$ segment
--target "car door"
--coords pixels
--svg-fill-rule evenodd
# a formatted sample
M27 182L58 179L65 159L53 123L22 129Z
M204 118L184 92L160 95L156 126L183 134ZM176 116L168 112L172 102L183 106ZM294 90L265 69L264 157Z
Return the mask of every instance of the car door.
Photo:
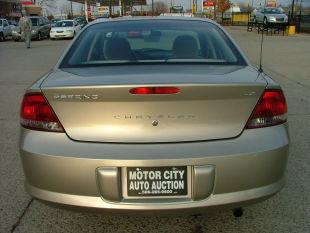
M40 32L42 37L44 37L44 33L45 34L43 26L44 26L42 19L43 18L38 18L38 26L39 24L38 32Z
M74 29L77 34L80 30L81 28L81 24L80 26L75 20L74 23Z
M264 9L262 6L259 10L259 12L258 16L259 16L258 20L259 22L263 22L264 18Z
M49 18L44 17L43 19L44 19L46 33L47 37L49 35L50 29L51 28L50 23L48 19Z
M11 33L11 28L7 20L3 20L3 26L4 36L6 37L11 36L12 32Z
M46 21L45 18L42 17L41 19L43 24L42 27L42 28L44 32L44 36L47 36L48 34L48 26Z
M44 37L46 36L46 32L45 25L43 18L39 18L39 26L40 24L39 29L43 38Z

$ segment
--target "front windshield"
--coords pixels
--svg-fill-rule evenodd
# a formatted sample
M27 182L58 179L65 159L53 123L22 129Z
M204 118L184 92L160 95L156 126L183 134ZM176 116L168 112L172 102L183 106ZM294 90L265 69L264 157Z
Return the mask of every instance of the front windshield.
M265 8L264 11L264 13L269 14L281 14L282 13L280 9L276 8Z
M71 21L60 21L56 23L56 27L72 27L73 26L73 22Z
M204 21L191 21L177 20L135 20L131 21L120 21L105 23L99 23L87 28L75 42L66 56L62 63L62 67L72 67L100 65L125 64L133 63L137 64L152 63L191 63L234 64L245 64L243 58L227 36L215 25Z
M38 18L30 18L32 23L32 26L38 26Z

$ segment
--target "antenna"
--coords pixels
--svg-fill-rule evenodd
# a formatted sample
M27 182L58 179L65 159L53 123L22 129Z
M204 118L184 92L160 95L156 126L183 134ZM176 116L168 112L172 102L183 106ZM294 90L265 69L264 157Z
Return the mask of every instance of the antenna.
M262 63L263 48L264 34L264 22L263 24L263 28L261 36L260 52L259 68L258 72L259 71L261 73L263 72Z
M266 22L266 26L265 23L265 5L266 5L265 3L263 10L264 14L262 15L264 16L263 19L264 19L262 25L263 23L262 28L261 40L260 49L260 56L259 67L258 71L261 73L263 72L262 63L263 50L264 34L264 29L265 25L267 28L267 20Z

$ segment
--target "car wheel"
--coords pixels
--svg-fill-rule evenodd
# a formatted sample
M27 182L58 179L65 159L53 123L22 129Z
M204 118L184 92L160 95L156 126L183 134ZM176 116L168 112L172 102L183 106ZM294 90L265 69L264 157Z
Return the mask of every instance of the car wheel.
M42 39L40 31L38 34L38 38L36 38L40 41Z
M3 33L0 33L0 42L4 41L4 37Z
M76 33L75 30L72 38L74 38L76 35Z

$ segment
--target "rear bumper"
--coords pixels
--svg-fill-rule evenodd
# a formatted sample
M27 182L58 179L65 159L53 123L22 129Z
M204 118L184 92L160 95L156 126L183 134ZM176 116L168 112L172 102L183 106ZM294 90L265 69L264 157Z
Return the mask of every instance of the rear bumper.
M35 198L53 205L57 205L61 207L70 208L74 207L92 209L98 209L107 212L113 213L117 212L128 213L148 212L167 213L202 213L207 210L219 209L220 208L230 209L242 207L260 202L274 195L282 189L285 183L284 178L278 181L269 185L249 190L230 193L211 195L208 199L199 201L182 202L172 203L174 202L159 203L153 204L155 203L116 203L105 201L101 197L87 196L83 196L60 193L40 189L27 183L25 184L25 188L28 193Z
M73 206L114 210L134 211L141 210L181 210L200 211L205 208L224 206L231 208L247 205L264 199L278 192L284 186L284 175L288 153L289 142L286 124L267 128L250 130L245 130L238 138L205 142L153 144L125 144L78 142L70 140L65 134L34 131L22 129L20 145L20 152L26 178L26 189L33 197L50 202ZM99 168L115 168L121 171L124 167L135 166L183 166L185 165L193 168L201 166L214 166L214 178L207 180L205 185L209 186L210 194L196 201L193 195L183 199L168 199L156 200L148 199L130 200L122 197L122 190L118 190L121 197L118 201L108 198L101 192L100 183L97 172ZM191 186L192 193L201 191L199 187Z

